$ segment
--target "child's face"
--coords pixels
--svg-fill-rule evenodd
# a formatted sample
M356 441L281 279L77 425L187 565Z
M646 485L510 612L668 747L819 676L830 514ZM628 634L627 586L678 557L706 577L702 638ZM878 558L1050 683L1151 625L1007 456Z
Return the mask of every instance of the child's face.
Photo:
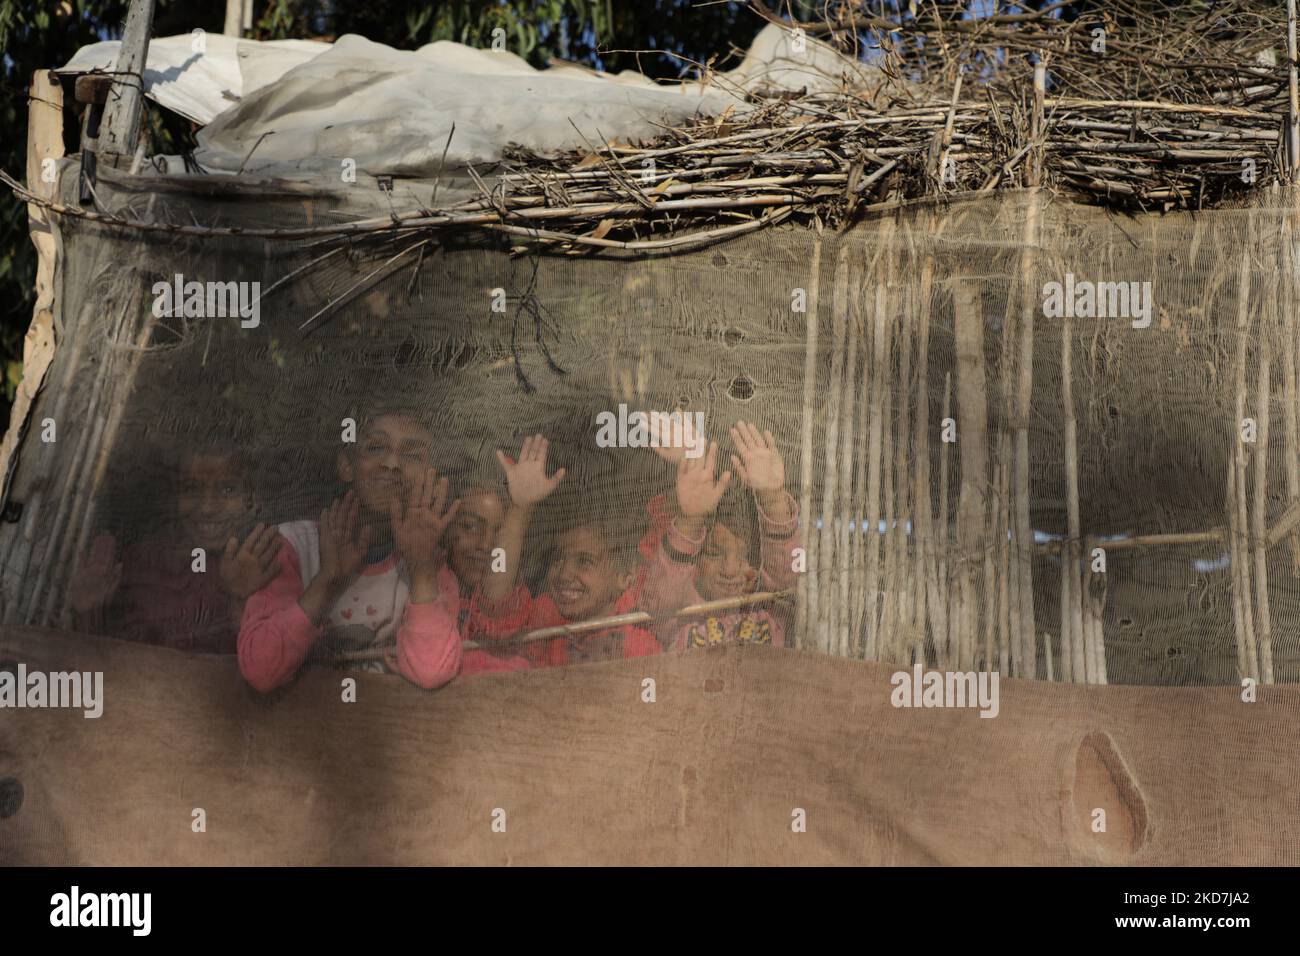
M601 534L595 527L584 526L561 533L556 538L546 580L548 591L561 614L568 620L578 620L604 616L609 613L620 595L630 586L633 576L631 572L620 571Z
M393 500L402 501L409 488L417 487L432 462L433 436L427 428L415 420L399 415L388 415L376 418L363 429L353 452L339 454L338 469L340 480L353 486L363 507L373 517L388 517Z
M711 529L696 564L696 584L701 596L708 600L717 600L739 596L752 590L755 579L755 573L749 562L745 542L721 523L715 523Z
M453 522L446 532L445 541L451 567L461 584L468 589L478 586L489 569L492 549L505 517L505 508L497 493L481 489L472 489L461 498L461 506Z
M177 492L177 512L184 531L196 545L210 551L223 549L230 537L239 536L250 506L245 480L236 456L215 453L188 455L181 464Z

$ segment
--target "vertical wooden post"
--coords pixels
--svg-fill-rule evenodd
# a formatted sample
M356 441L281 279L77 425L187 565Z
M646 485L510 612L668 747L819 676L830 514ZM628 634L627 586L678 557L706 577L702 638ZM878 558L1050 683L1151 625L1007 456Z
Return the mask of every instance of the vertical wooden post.
M1067 570L1062 580L1068 582L1069 592L1061 595L1069 616L1063 616L1062 647L1062 672L1071 674L1075 683L1087 682L1089 678L1084 644L1083 603L1079 560L1081 539L1077 442L1077 427L1072 390L1072 355L1073 335L1072 320L1067 312L1062 329L1062 392L1064 419L1067 519L1067 536L1061 556ZM1067 646L1071 655L1068 669L1064 659Z
M852 577L851 526L853 522L852 478L853 467L855 400L860 385L855 371L859 332L857 310L853 308L857 277L846 255L842 291L840 287L841 278L837 268L836 293L842 295L842 301L835 306L837 314L842 310L848 329L848 341L845 349L840 417L843 422L837 448L828 448L827 455L839 454L839 501L835 510L838 526L836 564L838 580L838 593L835 601L833 654L849 656L851 621L850 616L851 590L858 582Z
M805 647L809 645L809 621L815 622L815 590L809 578L817 573L809 550L814 536L811 493L812 489L813 459L814 403L818 350L818 295L822 246L820 233L814 241L809 287L805 290L806 332L801 431L800 498L800 516L799 533L808 570L798 578L795 629L796 646Z
M958 448L960 456L960 483L957 519L957 542L955 571L960 638L957 657L959 670L968 670L974 666L979 628L979 613L975 582L975 574L985 542L984 526L985 496L988 487L987 436L987 389L984 362L985 326L978 286L968 280L958 280L954 289L955 356L957 379Z
M1029 178L1032 191L1022 239L1020 335L1015 416L1015 468L1014 481L1017 566L1020 579L1020 665L1015 670L1016 676L1035 678L1037 671L1036 635L1032 565L1033 534L1030 513L1029 470L1029 428L1033 370L1033 337L1034 315L1038 301L1033 283L1041 198L1038 188L1041 180L1043 117L1045 93L1045 63L1041 60L1035 65L1032 125L1033 147Z
M1297 9L1296 0L1287 0L1288 26L1287 40L1289 85L1288 128L1288 169L1289 177L1293 182L1300 168L1300 92L1298 88L1297 65Z
M107 153L131 156L136 150L144 92L143 83L156 0L132 0L128 14L115 70L116 74L105 111L104 125L106 129L101 141L101 149Z
M1251 535L1253 539L1257 621L1256 639L1259 658L1261 682L1273 684L1271 637L1271 614L1268 592L1267 553L1267 514L1268 502L1267 483L1270 419L1270 377L1273 328L1265 327L1270 310L1264 310L1260 318L1256 413L1257 419L1257 440L1254 458L1254 481Z
M838 472L841 404L846 384L844 380L844 347L849 308L848 303L849 243L843 242L839 251L833 277L831 363L827 412L827 425L823 450L823 477L818 572L822 587L816 624L820 637L821 649L828 653L836 653L838 641L837 625L838 615L839 577L848 573L843 556L837 550L837 541L842 520L838 499L839 487Z
M23 342L23 371L10 411L9 426L0 442L0 503L8 504L20 438L26 429L33 405L54 357L56 346L54 323L55 238L49 213L40 206L28 205L28 232L36 251L35 302L32 317ZM63 92L59 81L47 70L36 70L29 85L26 169L26 186L34 195L54 199L58 188L57 163L63 156ZM24 503L24 531L9 529L10 539L0 560L3 576L0 591L7 599L3 608L5 624L17 621L18 598L31 555L33 519L40 509L41 499L35 496Z
M1243 621L1244 659L1247 669L1244 675L1259 680L1258 659L1256 651L1247 538L1251 526L1248 518L1245 453L1241 432L1246 410L1246 358L1248 342L1250 235L1243 247L1237 285L1238 307L1236 327L1237 334L1235 414L1232 430L1232 445L1233 479L1231 485L1236 494L1230 506L1234 509L1237 538L1237 548L1233 560L1234 577L1233 588L1234 600L1240 600Z

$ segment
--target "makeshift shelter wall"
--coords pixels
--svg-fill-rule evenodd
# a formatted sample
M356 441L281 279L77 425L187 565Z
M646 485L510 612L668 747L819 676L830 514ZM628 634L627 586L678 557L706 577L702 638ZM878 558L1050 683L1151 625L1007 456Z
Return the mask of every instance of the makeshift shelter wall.
M997 430L1015 428L1003 405L1005 355L1028 308L1034 328L1029 485L1032 525L1040 540L1066 533L1060 322L1042 316L1042 285L1065 278L1152 282L1152 325L1135 329L1128 317L1074 320L1071 346L1082 530L1091 536L1199 531L1224 525L1228 456L1236 431L1233 365L1244 313L1246 380L1253 383L1261 328L1278 337L1277 282L1291 211L1281 197L1270 207L1126 220L1031 193L1011 193L938 207L909 207L866 220L843 234L784 227L691 253L637 261L561 255L513 255L465 235L377 237L334 248L242 236L194 237L125 231L63 218L58 302L62 341L32 421L54 420L59 438L46 444L34 427L22 451L12 495L26 504L21 524L3 528L5 622L65 626L74 563L96 529L111 528L127 539L165 521L163 452L222 434L243 443L259 466L260 518L285 521L315 515L338 489L333 473L342 419L366 399L404 397L424 405L439 424L439 467L462 474L537 429L552 437L555 462L569 467L568 488L538 522L532 554L568 513L605 509L634 523L650 495L668 488L667 473L648 451L595 448L595 414L618 406L702 411L715 434L741 416L772 429L786 455L788 479L815 554L801 596L846 609L836 632L822 613L799 636L806 647L860 655L865 647L865 594L911 594L918 577L901 565L871 591L863 554L878 535L855 533L872 511L862 498L868 406L891 400L882 422L925 421L934 517L944 448L949 453L948 515L956 522L965 494L992 489L995 465L1011 470ZM1189 684L1235 681L1238 667L1222 541L1194 547L1136 549L1111 556L1104 620L1110 682ZM182 180L106 180L99 189L106 206L160 222L237 225L244 230L331 225L343 203L335 194ZM242 329L239 320L154 318L151 288L179 273L188 279L260 282L264 295L258 327ZM941 442L946 375L954 380L953 417L963 421L956 331L978 323L988 433ZM1267 562L1277 680L1297 679L1296 579L1280 547ZM1033 559L1036 648L1028 675L1046 677L1046 641L1060 654L1060 558L1040 548ZM1270 520L1284 509L1283 370L1273 363L1274 439L1268 474ZM997 589L980 586L973 602L978 639L970 666L996 666ZM867 654L907 662L918 646L935 661L936 637L900 634ZM921 455L907 434L906 448L879 477L882 503L892 474L910 483ZM983 519L969 559L980 563L1007 534ZM984 447L987 469L963 483L964 447ZM930 321L927 378L918 382L920 316ZM882 378L872 363L878 317L888 326ZM898 513L895 535L916 555L909 513ZM811 440L810 484L799 488L805 432ZM270 293L272 284L328 252L329 256ZM936 553L960 552L956 529ZM813 321L819 329L811 365L805 364ZM808 292L809 312L796 312L797 290ZM907 342L909 378L903 382L900 343ZM505 313L491 310L497 289L505 293Z
M10 864L81 865L649 864L824 865L1295 865L1300 859L1293 733L1299 701L1294 687L1262 688L1258 703L1244 704L1235 688L1066 687L1006 679L997 718L981 719L973 709L894 709L888 666L768 648L725 648L554 671L483 677L427 695L393 677L359 674L357 703L341 704L337 676L315 671L268 700L242 684L233 662L51 631L7 629L0 638L0 659L21 659L38 669L103 671L107 701L102 718L86 721L78 711L12 710L0 727L0 778L22 782L23 800L0 824L0 861ZM656 680L657 702L641 702L642 680ZM806 833L792 830L795 808L806 811ZM206 832L193 832L195 807L205 810ZM1096 808L1106 810L1106 833L1093 831ZM505 833L492 830L496 809L504 811Z

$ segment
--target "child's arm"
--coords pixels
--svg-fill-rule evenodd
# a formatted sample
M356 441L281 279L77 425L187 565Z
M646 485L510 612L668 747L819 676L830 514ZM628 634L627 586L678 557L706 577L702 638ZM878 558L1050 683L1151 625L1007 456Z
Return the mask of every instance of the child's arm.
M237 656L241 674L248 683L260 692L268 692L288 682L303 663L320 629L308 616L299 602L304 592L297 555L291 544L281 536L280 549L276 558L278 573L272 581L249 598L245 605L237 641Z
M417 487L391 505L390 518L395 548L405 564L410 581L410 594L398 632L395 659L398 671L411 682L426 690L449 682L459 670L462 659L462 640L457 628L458 588L453 574L446 565L440 544L443 534L459 509L460 501L446 503L448 482L428 468Z
M502 572L490 572L482 585L482 594L488 604L503 600L515 590L523 546L533 509L553 492L565 476L566 470L560 467L549 479L546 474L549 445L545 437L539 434L524 439L517 462L498 450L496 454L506 478L510 497L510 504L497 539L498 546L504 550L506 571Z
M413 573L412 578L412 597L404 611L402 623L398 631L395 658L396 669L408 680L426 690L444 685L459 673L463 657L462 639L457 627L455 606L448 606L458 593L458 586L452 571L444 564L435 574L437 592L432 600L417 601ZM422 589L421 596L427 595L427 590Z
M775 589L791 586L794 582L793 551L798 545L798 507L785 487L784 463L771 432L760 433L755 425L740 420L730 432L738 454L732 456L733 465L745 484L751 488L755 495L760 521L762 568L762 583L764 587Z
M708 453L700 459L682 458L678 465L676 491L678 516L672 520L660 541L642 592L642 603L651 614L673 610L700 601L694 585L695 560L703 546L706 534L706 520L716 509L731 480L731 472L725 472L716 480L717 443L710 443Z
M276 524L265 525L258 523L241 543L236 537L229 538L219 564L219 578L222 589L230 599L230 612L236 628L240 625L247 600L277 577L280 570L277 560L280 538Z
M304 590L297 554L291 544L282 538L277 558L278 576L246 601L237 641L237 653L241 674L257 690L267 692L288 682L305 660L313 642L322 632L321 624L333 603L359 573L369 541L369 527L363 528L359 535L355 533L360 503L351 490L340 500L336 500L322 512L319 524L320 571Z

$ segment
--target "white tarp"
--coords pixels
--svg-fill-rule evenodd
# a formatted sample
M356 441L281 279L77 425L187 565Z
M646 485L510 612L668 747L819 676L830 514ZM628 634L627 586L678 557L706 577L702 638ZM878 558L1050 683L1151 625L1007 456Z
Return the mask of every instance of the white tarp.
M836 89L848 74L859 84L869 69L806 37L769 25L759 35L739 68L701 81L660 85L635 72L603 74L570 65L537 71L518 56L441 41L405 52L349 34L332 44L298 41L263 43L206 35L198 52L190 35L152 40L145 77L146 93L157 102L204 125L194 157L209 171L285 177L339 176L350 159L359 175L436 176L446 148L446 168L495 161L511 144L544 155L614 140L640 142L698 115L716 115L731 106L744 110L744 94L762 89ZM63 70L112 69L118 43L99 43L79 51Z

